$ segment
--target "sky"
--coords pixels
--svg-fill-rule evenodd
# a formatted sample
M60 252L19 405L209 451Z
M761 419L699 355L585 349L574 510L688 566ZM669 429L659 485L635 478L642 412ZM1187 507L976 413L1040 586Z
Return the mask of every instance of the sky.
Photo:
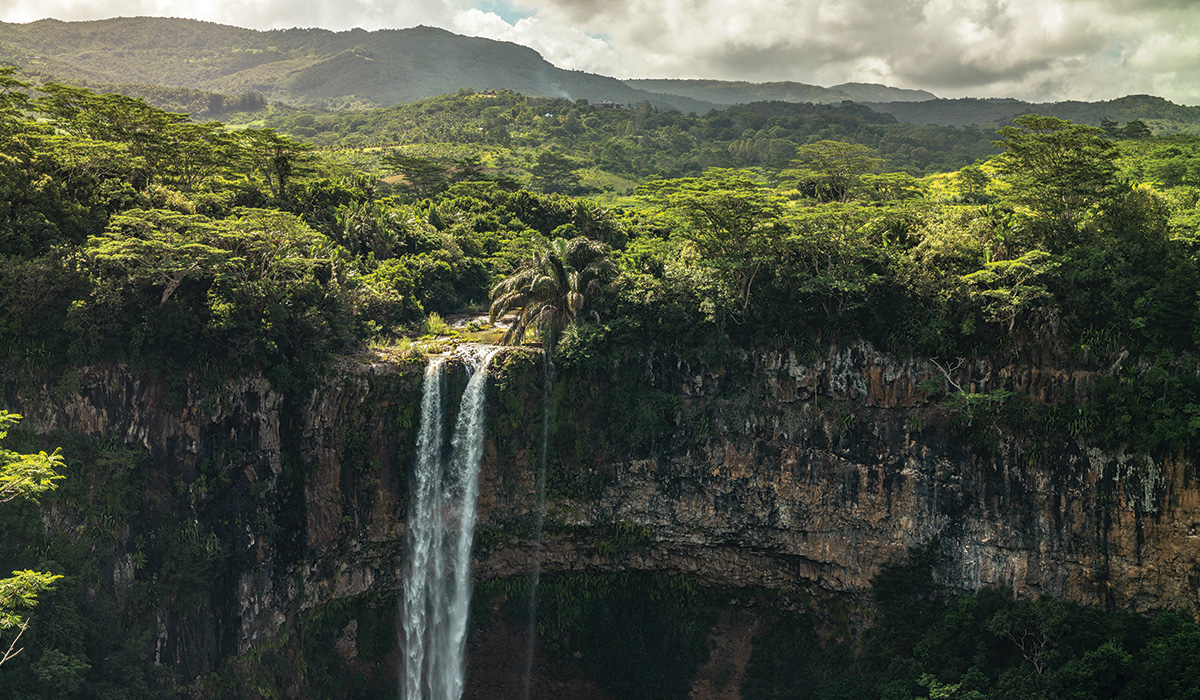
M1200 105L1200 0L189 0L0 0L0 21L27 22L46 17L77 21L120 16L188 17L256 29L319 27L334 30L437 26L461 34L510 41L532 47L557 66L623 78L708 78L762 82L787 80L826 86L847 82L866 82L928 90L942 97L1014 97L1034 101L1111 99L1129 94L1154 94L1182 104Z

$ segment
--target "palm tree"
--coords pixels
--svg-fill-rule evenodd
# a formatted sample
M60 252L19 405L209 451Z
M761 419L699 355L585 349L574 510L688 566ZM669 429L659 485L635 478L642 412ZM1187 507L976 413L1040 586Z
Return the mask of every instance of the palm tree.
M513 323L501 340L502 345L520 343L530 328L540 333L545 347L553 348L560 333L578 318L587 315L598 318L594 311L588 312L589 303L615 272L608 245L583 237L549 240L539 235L535 240L539 248L535 256L522 262L511 276L494 286L491 291L490 322L514 311L518 312Z

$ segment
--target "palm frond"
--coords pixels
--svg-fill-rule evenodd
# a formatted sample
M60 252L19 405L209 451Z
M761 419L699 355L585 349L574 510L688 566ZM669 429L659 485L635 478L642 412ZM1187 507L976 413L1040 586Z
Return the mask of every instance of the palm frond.
M519 309L517 318L502 339L501 343L510 344L522 341L529 330L539 332L547 346L552 346L561 332L575 320L584 316L590 298L602 289L604 280L610 279L615 270L608 245L582 237L550 241L540 235L532 238L538 248L535 254L520 263L512 275L492 287L489 317L493 321Z

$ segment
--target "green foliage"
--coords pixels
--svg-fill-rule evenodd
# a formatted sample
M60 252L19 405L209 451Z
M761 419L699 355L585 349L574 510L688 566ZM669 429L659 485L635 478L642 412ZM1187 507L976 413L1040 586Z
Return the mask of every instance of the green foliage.
M448 333L449 327L439 314L434 312L428 315L421 326L420 335L444 335Z
M61 576L27 570L13 571L10 578L0 579L0 631L17 630L17 634L12 638L7 649L0 649L0 663L6 662L20 651L14 647L28 624L19 612L34 607L37 603L37 595L52 587Z
M1014 119L1015 125L1002 128L999 132L1003 138L995 144L1005 151L995 162L999 174L1010 188L1009 197L1017 203L1028 207L1037 215L1050 220L1061 234L1070 235L1090 209L1108 197L1116 183L1116 145L1103 137L1103 130L1051 117L1028 115ZM1065 241L1055 240L1052 245L1063 246Z
M535 256L518 267L514 274L496 285L491 291L492 303L489 310L489 320L493 323L515 311L515 317L501 341L505 344L521 344L529 330L540 334L548 352L556 346L558 337L567 327L587 316L591 304L613 273L613 266L609 257L610 249L605 244L581 236L568 240L560 237L552 241L539 237L534 239L540 248ZM599 319L595 311L589 311L592 318Z
M975 287L974 293L983 298L982 308L988 321L1006 324L1009 334L1013 332L1017 318L1026 310L1051 298L1049 291L1039 282L1057 266L1049 254L1038 250L1032 250L1015 259L988 262L982 269L964 276L964 281Z
M20 454L4 448L0 448L0 504L19 498L36 502L38 495L57 488L56 482L64 477L60 472L63 466L63 459L58 450L48 454L43 451L36 454ZM9 428L20 420L22 416L0 410L0 441L7 437Z
M126 145L95 141L59 134L39 123L19 121L0 131L4 146L0 152L0 254L27 257L45 254L54 246L81 242L84 237L103 228L106 214L131 204L136 193L134 185L144 183L144 173Z
M383 164L394 172L402 175L404 179L403 191L418 199L433 197L444 191L450 182L446 166L430 159L393 152L383 157Z
M570 173L590 163L607 174L638 180L698 176L709 167L786 167L798 147L823 140L840 141L874 149L887 168L915 174L955 170L994 153L991 129L972 127L964 129L897 123L893 118L860 105L760 102L694 115L655 109L647 104L637 109L610 109L576 104L568 100L519 95L507 89L490 94L445 95L383 109L344 113L276 109L247 116L292 135L311 139L320 145L389 148L401 143L407 152L417 143L428 149L423 157L448 167L451 153L473 148L490 155L484 174L513 173L516 167L532 175L539 162L552 166L544 174L566 176L537 181L556 191L573 191L576 181ZM584 189L592 182L582 170Z
M947 177L914 178L912 173L987 156L978 131L946 132L898 125L863 108L763 104L693 118L652 109L602 110L564 101L466 94L365 114L275 115L315 134L395 132L411 142L393 152L322 152L272 131L187 122L137 101L55 85L31 102L11 71L0 71L0 348L7 378L19 382L75 364L122 361L145 373L215 380L260 371L284 391L289 411L332 358L370 343L399 362L421 361L429 347L404 335L445 330L442 315L480 307L495 289L493 315L519 309L512 340L536 329L557 351L560 368L587 381L558 384L553 399L549 488L559 496L588 500L614 486L613 456L664 457L705 439L702 424L680 428L687 411L665 367L681 361L737 373L734 350L774 347L805 351L865 339L896 353L1013 362L1037 353L1098 376L1081 391L1035 404L1009 384L987 393L954 392L942 409L971 448L989 454L1008 436L1032 460L1071 441L1141 456L1195 455L1200 418L1197 364L1200 241L1193 139L1144 139L1121 145L1121 159L1095 130L1030 116L1003 132L1005 154ZM1097 697L1119 685L1132 698L1188 692L1193 632L1174 626L1153 643L1098 623L1080 610L1050 601L1018 606L990 593L951 603L927 582L928 566L891 597L880 579L880 624L862 642L862 660L817 639L810 623L780 616L765 634L779 655L755 660L746 693L762 697L849 697L860 680L866 697ZM247 524L225 515L248 487L217 458L173 479L174 491L158 497L201 514L184 522L145 501L147 469L131 452L107 445L51 498L75 515L77 543L46 529L28 504L5 507L6 563L36 549L64 579L43 595L27 640L28 655L11 666L20 694L40 682L67 696L100 681L145 697L162 681L148 668L153 641L127 621L97 572L114 570L112 546L123 523L131 524L129 604L146 613L168 601L182 626L200 619L243 564L237 536ZM622 696L679 696L693 665L698 616L661 599L696 600L684 585L632 578L624 582L563 584L546 634ZM280 466L278 502L258 515L280 534L280 562L298 561L304 550L306 465L292 455ZM627 200L614 191L593 200L516 189L510 177L539 173L544 190L574 188L573 174L602 171L626 188L649 179ZM622 677L610 664L638 663L602 650L602 635L620 635L650 659L685 650L658 681L641 665ZM620 557L650 546L653 533L620 521L597 534L597 550ZM514 418L536 402L515 391L506 394L501 451L535 440ZM314 695L340 686L349 669L307 654ZM811 156L808 193L780 168L798 150ZM346 463L370 470L365 433L345 453ZM90 621L86 591L96 594L97 619L119 631L107 640ZM1150 650L1177 661L1178 673L1149 663ZM871 148L887 166L911 171L872 174ZM60 394L78 390L69 372L58 372ZM252 686L269 690L277 677L263 670ZM917 152L940 138L947 146L937 157ZM409 166L404 186L379 180ZM557 175L541 153L569 159ZM650 614L642 619L612 613L621 605ZM1140 185L1115 185L1114 165ZM122 662L134 669L126 686L115 680ZM819 680L800 688L799 672Z
M174 361L182 350L189 359L199 351L213 362L268 368L281 383L296 371L309 372L320 357L349 340L353 302L352 292L340 269L344 266L343 253L326 237L312 230L296 217L276 210L238 209L234 218L220 220L159 210L131 210L114 218L103 235L92 237L82 252L82 268L94 282L89 298L73 304L68 319L80 332L71 351L83 356L114 355L130 360Z
M1193 136L1161 136L1153 138L1130 141L1123 141L1118 144L1120 155L1119 167L1121 176L1136 182L1153 182L1162 187L1200 186L1200 140Z
M798 174L801 181L798 189L823 202L834 201L845 202L850 198L863 176L877 168L883 161L872 156L872 149L861 144L824 140L802 146L798 149L795 164L802 168Z
M1187 187L1113 186L1113 150L1095 131L1058 120L1029 117L1002 131L1005 154L950 178L918 180L902 173L871 174L870 145L887 162L886 120L861 109L765 104L695 118L645 109L607 110L507 93L455 95L362 118L413 118L407 136L431 140L418 116L459 119L485 141L504 130L506 142L553 140L535 153L424 144L354 156L324 153L270 131L190 123L132 99L53 84L34 102L6 72L4 133L11 137L9 219L6 265L0 266L0 346L12 371L38 371L98 359L125 361L136 367L221 374L253 367L284 388L310 383L330 357L369 340L390 348L427 316L480 307L494 288L525 313L514 339L532 325L562 336L562 362L596 372L650 348L701 355L726 344L813 346L864 338L892 351L950 357L1013 353L1032 345L1060 354L1089 345L1086 336L1115 337L1130 355L1185 357L1196 352L1196 193ZM831 203L804 197L777 173L710 169L705 175L643 184L630 212L567 196L519 191L498 177L549 152L639 176L670 169L643 159L661 151L685 159L725 139L751 144L782 140L802 147L814 172L840 183ZM1189 144L1178 140L1139 140L1120 167L1150 177L1183 163L1171 182L1187 183ZM648 450L670 432L669 406L652 401L621 413L643 418L616 442ZM420 201L402 204L377 177L405 165L435 165L441 172ZM874 135L859 145L790 132L814 120ZM1163 414L1163 437L1134 443L1161 449L1191 440ZM568 251L550 254L547 239L569 248L613 251L561 265ZM1142 412L1138 399L1096 412L1097 419ZM54 132L14 108L19 104L57 125ZM603 322L586 328L569 322L599 316ZM611 295L594 294L614 276ZM692 159L684 170L701 168L707 157Z
M37 496L56 488L56 482L65 477L58 472L64 468L63 460L57 449L52 453L22 454L0 447L0 504L19 499L36 501ZM63 576L29 570L12 571L12 577L0 579L0 633L16 630L5 646L0 643L0 666L23 650L16 646L29 624L21 612L36 605L39 594L50 588ZM8 436L9 428L21 419L19 415L0 410L0 441Z
M310 152L313 147L309 144L297 141L268 129L246 129L239 132L241 148L237 152L247 166L266 183L273 198L280 201L291 201L296 195L294 188L297 180L308 172L312 159Z
M1119 122L1140 122L1157 134L1195 133L1200 120L1200 111L1195 107L1174 104L1160 97L1142 94L1095 102L1069 101L1053 103L1033 104L1015 99L967 98L930 100L918 102L891 102L873 107L902 121L920 124L966 126L972 125L1005 124L1020 116L1035 113L1100 127L1112 138L1127 138L1125 130ZM1134 134L1144 133L1139 127L1133 126Z
M915 553L908 563L886 569L872 585L878 606L876 621L857 642L855 654L845 644L823 640L815 633L812 615L779 615L756 639L742 687L743 697L758 699L779 698L880 698L985 700L1115 698L1185 698L1195 692L1197 665L1188 655L1194 651L1199 626L1172 613L1161 613L1152 620L1123 611L1104 612L1048 598L1015 601L997 589L953 596L941 595L929 576L930 552Z
M723 294L734 302L734 313L744 314L750 305L755 282L768 256L777 246L782 232L776 221L783 210L776 194L737 172L711 169L704 177L652 182L639 189L641 195L673 216L676 224L675 235L688 246L698 265L711 269L724 287Z
M546 150L538 154L536 161L530 170L533 188L546 193L574 194L580 190L580 178L577 171L581 169L581 164L573 159L553 150Z
M1195 660L1200 628L1194 621L1166 611L1150 618L1125 611L1105 611L1048 598L1015 601L999 589L952 596L934 584L930 574L937 547L912 552L907 563L885 568L874 583L874 622L857 638L839 627L847 611L828 601L800 604L759 592L739 591L734 597L741 613L759 620L739 692L747 700L822 700L870 698L992 700L1039 698L1046 700L1186 698L1195 692L1199 667ZM642 573L602 574L546 574L539 590L538 634L554 669L582 675L616 697L686 697L700 663L711 657L704 642L719 614L728 613L729 592L703 589L687 578ZM476 624L491 625L497 600L508 602L500 611L518 625L527 592L524 579L486 582L476 588Z
M364 698L391 697L397 694L395 668L386 659L395 655L397 643L394 613L397 603L395 596L368 593L315 606L301 613L296 625L284 633L258 645L243 658L231 659L220 669L199 679L192 690L208 697L239 697L248 692L254 693L254 697L269 699L287 697L282 689L291 688L309 697L333 697ZM353 670L344 655L346 647L351 644L359 659L367 660L372 664L354 663L358 670Z
M1200 364L1194 355L1173 360L1164 356L1150 366L1127 368L1118 375L1099 378L1089 393L1090 403L1097 421L1093 435L1102 446L1111 449L1123 449L1142 454L1162 455L1180 451L1193 455L1200 446L1200 381L1195 373Z
M779 613L770 621L768 628L754 639L754 650L747 664L741 687L741 696L747 700L814 700L819 698L838 697L848 684L843 674L851 659L849 651L845 646L831 642L823 644L817 634L812 616L789 613Z

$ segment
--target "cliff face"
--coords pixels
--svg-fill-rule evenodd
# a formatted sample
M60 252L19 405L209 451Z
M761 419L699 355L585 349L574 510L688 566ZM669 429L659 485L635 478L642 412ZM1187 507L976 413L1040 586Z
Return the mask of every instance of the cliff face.
M949 367L887 356L861 344L802 359L790 352L745 353L695 365L653 354L627 361L622 374L601 369L560 372L553 393L543 566L546 571L654 570L688 574L715 585L797 588L865 604L873 576L915 547L932 547L938 555L934 577L955 590L1002 587L1017 596L1048 594L1084 603L1137 609L1174 608L1200 612L1200 491L1191 462L1102 453L1067 435L1043 444L1011 434L964 408L949 407L929 392L1010 389L1041 402L1078 394L1092 376L1037 362L998 368L981 363ZM348 361L305 398L278 394L263 379L249 378L208 388L195 381L140 378L119 367L82 369L67 380L9 387L9 408L26 416L25 428L122 439L148 451L148 476L138 509L186 521L219 541L224 563L197 606L167 596L158 609L157 658L191 678L287 629L305 609L369 591L395 592L403 547L407 480L418 421L421 367ZM507 578L531 570L542 403L542 363L534 352L512 349L493 363L475 562L476 579ZM140 526L121 529L111 585L135 575L129 563ZM63 527L75 517L58 505L45 512L48 526ZM461 393L462 372L453 375L451 394Z
M857 344L802 362L792 353L765 353L729 358L716 367L646 362L643 389L679 398L668 443L657 456L613 461L603 454L590 467L605 474L591 498L552 498L547 517L575 533L597 532L616 522L646 529L646 541L621 562L626 566L687 572L723 585L805 586L862 599L881 567L904 560L909 548L934 546L939 554L935 578L955 590L1001 587L1022 598L1046 594L1083 603L1138 609L1171 608L1197 611L1199 490L1191 463L1107 453L1086 446L1087 434L1039 445L932 397L946 388L984 394L1006 386L1039 402L1079 396L1094 374L1029 364L994 367L981 363L946 368L926 361L897 359ZM570 536L552 539L547 556L550 568L604 567L614 559ZM482 526L515 516L500 498L503 481L490 472ZM479 569L485 577L521 568L522 554L509 547L482 559ZM602 446L606 436L601 428L584 440ZM613 417L602 412L589 420L603 422Z

